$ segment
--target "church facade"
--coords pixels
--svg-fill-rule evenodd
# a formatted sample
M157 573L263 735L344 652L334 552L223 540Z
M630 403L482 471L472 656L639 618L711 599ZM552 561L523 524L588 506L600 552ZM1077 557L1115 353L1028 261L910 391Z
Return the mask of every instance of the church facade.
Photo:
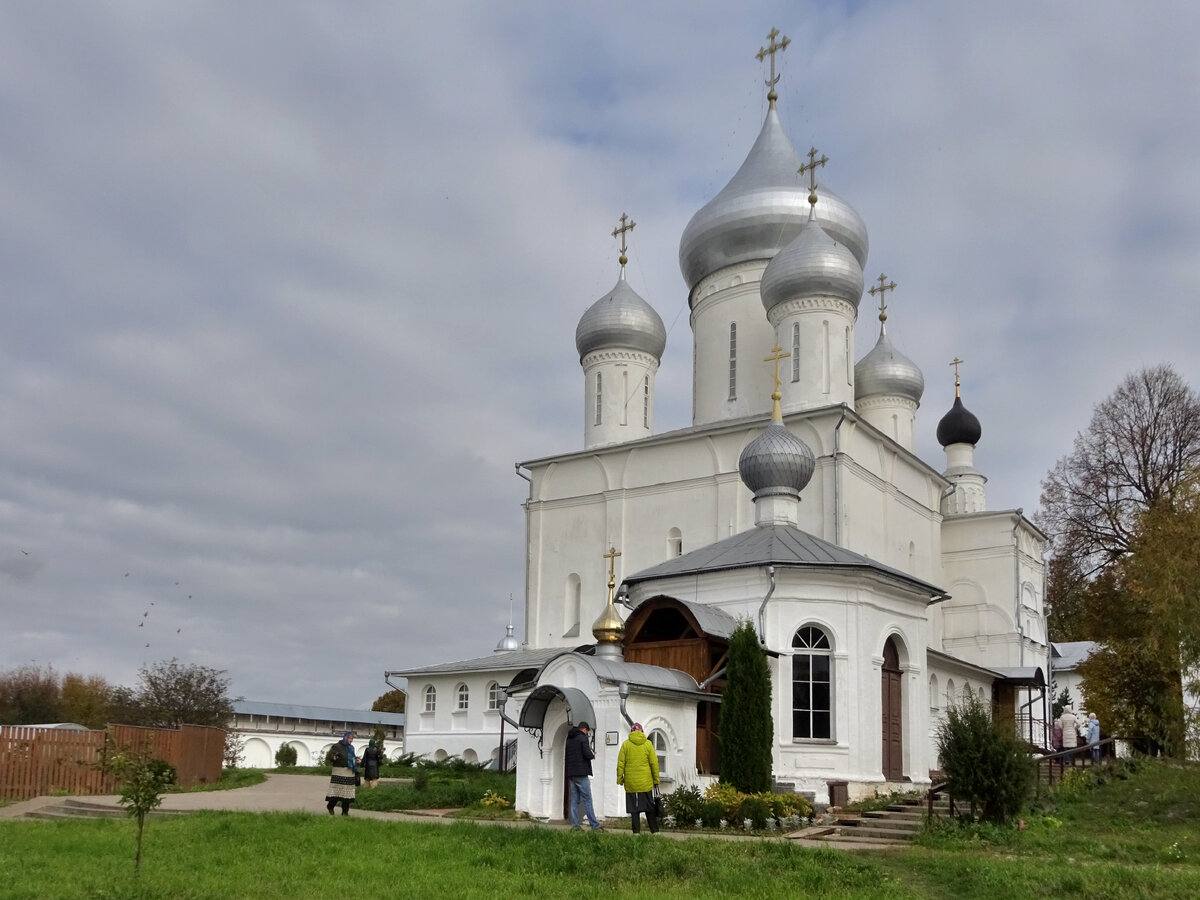
M617 285L585 311L575 334L583 381L583 448L521 463L517 471L528 480L524 645L509 635L490 657L395 672L409 677L408 750L421 754L493 755L504 723L517 738L518 808L554 820L564 816L563 740L570 725L587 719L596 742L594 794L598 814L624 815L624 794L612 778L618 746L637 721L657 749L666 787L720 777L718 724L727 640L741 620L753 622L770 663L774 722L774 779L825 803L844 789L849 798L928 784L938 764L934 736L946 707L970 691L1012 722L1034 746L1046 746L1048 655L1042 533L1018 510L987 510L985 477L973 463L982 428L959 397L935 427L946 458L932 465L913 452L924 376L892 343L886 331L888 278L866 291L867 227L851 206L816 177L828 159L797 154L777 111L773 61L768 110L760 134L729 184L693 216L680 240L680 264L689 292L693 338L693 423L688 429L653 433L654 382L667 336L660 317L625 280L627 218L617 230L622 247ZM469 700L458 727L434 706L422 720L422 697L484 696L496 695L484 729L468 728ZM853 360L854 333L865 292L879 303L878 342L862 360ZM774 33L759 58L781 50Z

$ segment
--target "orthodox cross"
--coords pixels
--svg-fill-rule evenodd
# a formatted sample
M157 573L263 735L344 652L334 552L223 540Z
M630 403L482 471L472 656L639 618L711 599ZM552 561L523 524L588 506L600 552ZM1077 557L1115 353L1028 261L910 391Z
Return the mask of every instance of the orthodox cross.
M623 270L628 261L627 256L626 233L631 231L636 227L636 223L623 212L620 218L621 225L613 230L612 235L615 238L620 237L621 244L619 262Z
M614 549L616 547L610 547L610 551L602 556L609 561L609 581L610 595L613 587L615 587L614 568L615 558L623 555Z
M949 363L949 365L953 366L955 370L955 380L956 398L961 396L959 388L960 386L959 371L958 367L965 362L956 356L954 360Z
M773 401L773 405L772 418L776 421L782 421L782 417L780 404L781 396L780 389L781 381L778 374L778 366L779 360L789 357L790 353L784 352L780 345L776 342L775 346L772 348L771 355L765 358L764 361L774 362L774 390L771 396Z
M815 176L815 171L817 167L824 167L828 161L828 157L822 154L821 158L818 161L816 148L810 148L808 154L809 162L801 166L798 170L799 175L810 174L810 194L808 199L810 204L815 206L817 199L816 192L817 184Z
M871 287L868 292L873 296L877 294L880 302L880 308L879 319L882 323L886 322L887 317L886 310L886 300L885 295L887 291L894 290L897 286L894 281L886 282L887 275L881 273L877 280L879 282L878 286Z
M778 96L774 89L779 79L775 71L775 53L784 51L790 43L790 39L785 36L777 43L776 38L781 36L779 30L773 27L767 36L770 42L767 47L760 48L756 55L756 59L762 62L766 56L770 56L770 62L771 78L765 82L769 88L768 99L772 107Z

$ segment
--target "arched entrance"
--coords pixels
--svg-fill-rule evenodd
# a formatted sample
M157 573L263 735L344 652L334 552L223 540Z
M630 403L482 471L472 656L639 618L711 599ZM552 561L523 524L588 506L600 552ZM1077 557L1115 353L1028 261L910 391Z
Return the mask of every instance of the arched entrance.
M903 777L903 748L901 674L898 648L894 637L889 637L884 645L881 684L882 716L882 771L886 781L900 781Z

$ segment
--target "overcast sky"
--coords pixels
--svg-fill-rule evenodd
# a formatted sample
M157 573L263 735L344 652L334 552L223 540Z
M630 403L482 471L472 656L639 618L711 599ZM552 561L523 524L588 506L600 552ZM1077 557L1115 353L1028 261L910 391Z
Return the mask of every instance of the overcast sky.
M963 400L984 426L975 462L988 477L989 507L1036 509L1042 478L1124 374L1168 361L1195 387L1200 238L1200 3L811 2L545 3L14 1L0 9L0 670L31 662L133 685L139 665L173 657L228 670L234 694L258 700L364 707L385 690L382 671L487 654L504 634L511 594L520 635L525 484L513 462L582 448L584 419L574 325L618 276L612 231L622 211L634 217L628 278L670 329L657 385L656 431L691 424L691 335L677 243L687 220L731 178L755 139L766 110L764 68L753 56L775 25L793 42L780 58L779 115L799 151L815 145L831 159L821 178L862 214L871 235L866 281L885 271L900 286L889 299L889 335L926 373L917 451L939 471L946 463L933 431L953 399L952 357L963 357ZM877 321L868 296L857 329L857 357L874 345Z

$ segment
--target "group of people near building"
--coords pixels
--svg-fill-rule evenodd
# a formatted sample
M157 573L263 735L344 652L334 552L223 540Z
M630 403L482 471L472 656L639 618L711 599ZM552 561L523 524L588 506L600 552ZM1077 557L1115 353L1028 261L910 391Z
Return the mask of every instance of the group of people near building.
M1076 716L1071 707L1066 707L1060 716L1053 721L1053 746L1056 751L1076 750L1083 746L1090 746L1093 762L1098 762L1101 755L1099 743L1101 738L1100 731L1100 723L1095 713L1086 714L1082 712Z
M357 788L364 779L368 788L375 788L379 782L382 751L376 740L372 737L360 760L353 746L354 732L346 731L330 751L331 775L326 797L327 811L332 816L340 803L342 815L348 815L350 806L355 798Z
M640 833L640 817L644 813L650 833L659 831L659 786L660 774L656 750L645 736L641 723L633 723L629 737L619 749L616 771L616 783L624 787L626 792L626 810L630 815L633 834ZM593 772L591 762L595 757L590 738L590 724L582 721L569 731L565 751L565 774L570 783L569 806L569 819L573 830L581 830L579 807L583 804L589 825L592 830L604 830L594 812L590 781Z

